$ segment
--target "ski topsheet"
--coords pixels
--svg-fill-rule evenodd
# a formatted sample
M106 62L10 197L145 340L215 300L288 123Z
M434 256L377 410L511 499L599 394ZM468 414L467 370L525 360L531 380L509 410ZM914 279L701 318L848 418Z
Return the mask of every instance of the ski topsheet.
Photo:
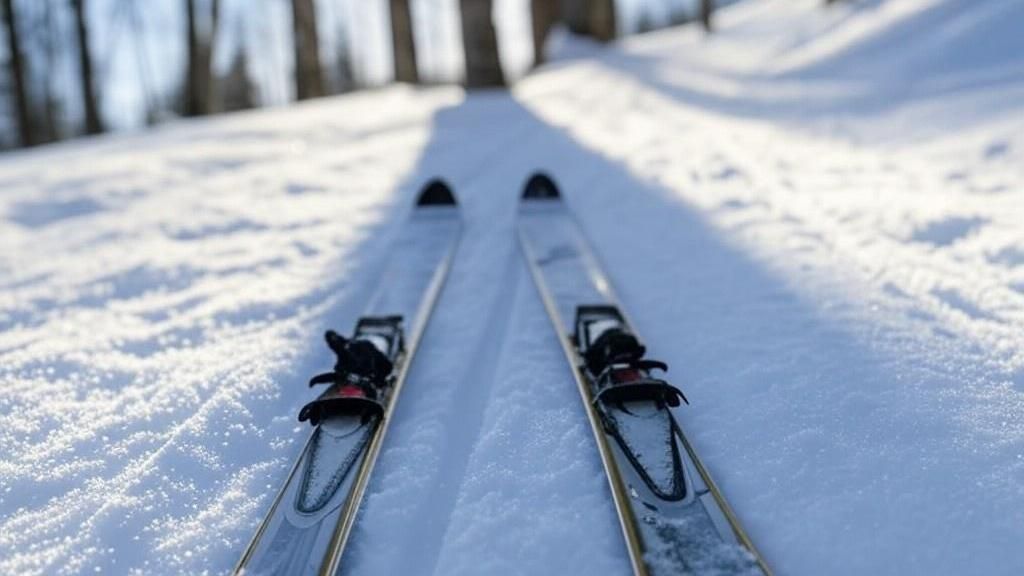
M637 576L691 574L770 575L770 571L741 527L672 414L671 407L687 401L680 390L656 376L668 367L648 358L583 233L549 177L537 173L526 184L518 216L519 239L530 270L578 384L609 481L634 572Z
M461 221L453 194L444 183L435 180L425 187L392 246L377 289L350 338L329 330L326 342L338 358L334 371L314 377L310 385L327 384L321 396L304 407L298 417L313 424L313 431L270 509L234 570L239 574L335 574L413 356L446 277L461 234Z

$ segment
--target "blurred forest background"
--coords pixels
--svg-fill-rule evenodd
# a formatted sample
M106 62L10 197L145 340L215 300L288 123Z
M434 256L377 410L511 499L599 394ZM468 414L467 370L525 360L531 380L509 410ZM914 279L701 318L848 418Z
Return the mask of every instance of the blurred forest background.
M461 83L470 88L508 85L543 61L545 40L556 26L604 42L628 34L699 20L710 31L713 8L736 0L0 0L2 11L0 27L0 149L32 146L88 134L144 127L180 117L192 117L265 106L376 87L394 81L416 84Z

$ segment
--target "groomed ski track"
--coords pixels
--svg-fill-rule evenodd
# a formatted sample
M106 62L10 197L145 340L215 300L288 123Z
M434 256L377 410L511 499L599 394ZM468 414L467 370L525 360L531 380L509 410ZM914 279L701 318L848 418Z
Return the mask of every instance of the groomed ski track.
M592 536L594 545L606 548L597 573L619 573L629 568L614 511L602 489L605 475L597 458L582 470L574 466L557 474L534 460L538 449L565 461L576 460L580 450L597 453L569 372L560 366L553 371L537 370L534 357L559 359L560 348L532 285L514 236L518 189L536 161L536 146L549 144L542 123L515 101L496 94L484 95L439 114L441 133L470 130L477 114L496 115L504 125L517 127L513 133L498 135L501 156L453 187L460 196L467 224L459 254L420 353L432 359L412 368L409 383L418 387L398 408L391 433L413 439L409 445L390 444L377 464L402 478L409 473L408 464L430 459L430 472L400 494L387 490L388 478L381 477L382 497L407 503L412 513L378 524L380 531L364 531L366 546L353 547L340 573L350 575L369 573L445 574L518 573L524 569L508 562L509 558L541 555L552 570L571 573L593 562L595 555L589 545L572 551L556 544L580 532L580 524L564 522L564 518L590 518L589 524L609 528ZM543 510L532 527L513 538L501 538L510 514L523 500ZM550 483L593 494L588 499L566 499L545 486ZM459 530L468 520L491 517L490 528L469 535ZM495 551L492 565L465 553L482 547ZM374 514L375 494L368 494L363 513ZM497 190L508 190L507 202L492 202ZM356 544L362 529L358 524L351 544Z
M77 142L0 159L3 268L0 332L0 574L168 573L228 572L254 530L307 435L294 414L313 394L304 384L330 364L320 338L325 327L348 329L372 287L362 285L420 184L439 175L458 193L467 227L454 266L398 407L342 564L347 575L626 574L629 568L603 471L571 375L514 246L514 218L523 180L536 169L557 177L646 342L693 403L676 414L744 526L779 575L1024 573L1024 495L1020 491L1024 373L1024 241L1020 234L1023 137L1018 81L992 85L978 107L962 104L974 85L909 108L899 123L867 107L828 125L832 92L810 84L816 118L801 125L802 102L785 90L744 101L742 71L717 77L715 55L731 63L746 57L723 14L722 32L703 48L670 30L582 60L554 64L523 83L512 95L398 87L299 106L161 128L155 133ZM764 32L786 25L792 0L768 0ZM982 22L1018 5L988 1ZM892 135L908 129L925 142L919 149ZM899 27L892 63L913 32ZM954 3L928 0L936 19ZM904 96L882 84L879 103ZM738 25L756 26L753 8ZM777 103L792 116L773 118Z

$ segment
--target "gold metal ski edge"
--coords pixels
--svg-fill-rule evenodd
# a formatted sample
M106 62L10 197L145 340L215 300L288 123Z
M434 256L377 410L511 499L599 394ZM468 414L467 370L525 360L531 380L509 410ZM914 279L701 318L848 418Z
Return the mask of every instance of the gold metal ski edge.
M360 505L388 429L408 373L413 361L422 336L426 329L433 314L434 306L446 281L456 252L461 241L462 227L460 222L456 238L434 276L428 289L427 295L417 313L424 312L423 321L411 339L384 415L364 457L351 491L343 506L341 515L337 524L318 574L322 576L333 576L339 567L344 550L354 525Z
M725 516L738 541L743 545L754 558L756 563L766 576L773 576L773 572L742 526L736 515L694 449L681 426L677 420L676 425L681 439L686 450L696 467L698 472Z
M590 392L586 383L579 372L579 361L575 352L569 343L566 335L562 333L563 328L558 323L559 313L526 240L522 228L517 226L520 246L526 255L526 260L537 289L553 325L563 351L572 368L572 374L582 398L588 418L608 480L616 510L627 548L634 576L650 576L643 558L645 552L636 522L636 517L604 432L593 406Z

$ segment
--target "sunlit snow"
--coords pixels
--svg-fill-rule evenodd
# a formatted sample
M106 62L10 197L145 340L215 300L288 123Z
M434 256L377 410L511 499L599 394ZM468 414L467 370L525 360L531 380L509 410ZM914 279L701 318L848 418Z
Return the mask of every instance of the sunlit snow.
M823 8L821 0L749 0L720 11L714 36L683 27L628 39L607 50L567 41L561 59L525 79L510 93L395 87L306 104L7 154L0 161L0 570L12 574L224 573L232 568L309 434L295 414L314 395L305 382L334 363L321 338L324 328L350 331L376 280L362 275L385 256L389 239L420 185L435 175L451 181L465 211L465 237L401 398L343 562L345 574L620 574L629 571L625 548L586 417L556 339L513 241L518 190L529 173L542 168L558 179L651 352L692 402L676 414L752 538L778 574L1024 574L1024 174L1024 3L998 0L867 0Z

